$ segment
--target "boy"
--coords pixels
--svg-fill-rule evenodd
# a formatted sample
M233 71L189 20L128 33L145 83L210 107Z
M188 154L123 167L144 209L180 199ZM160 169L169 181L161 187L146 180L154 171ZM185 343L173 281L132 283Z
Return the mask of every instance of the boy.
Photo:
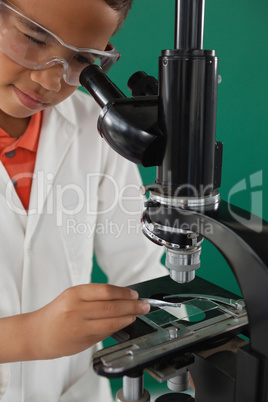
M93 247L100 265L107 274L110 283L123 286L165 274L164 268L158 263L161 251L136 231L136 224L140 214L137 190L140 181L135 167L115 154L96 133L96 121L99 111L91 99L76 89L79 84L79 75L86 65L97 58L105 69L119 56L108 44L109 39L123 22L131 5L131 0L14 0L10 3L6 0L0 2L0 148L1 153L0 176L1 215L0 340L0 396L4 402L54 402L59 401L108 402L111 398L107 380L96 376L91 367L91 359L99 341L133 322L138 314L146 314L149 310L149 304L137 300L138 295L125 287L100 284L89 284L92 266Z

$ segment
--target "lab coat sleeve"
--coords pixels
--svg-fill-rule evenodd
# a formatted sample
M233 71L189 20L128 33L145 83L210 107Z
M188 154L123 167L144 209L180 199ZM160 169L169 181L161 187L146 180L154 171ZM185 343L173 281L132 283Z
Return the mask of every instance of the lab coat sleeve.
M95 236L95 254L99 265L107 275L109 283L123 286L151 279L168 274L166 268L162 265L160 261L164 251L162 247L155 244L145 237L141 231L141 216L143 208L144 198L140 195L139 188L142 182L137 167L132 163L124 159L113 151L109 149L106 160L105 173L100 181L99 190L99 206Z
M1 400L6 392L10 379L10 364L8 363L4 363L0 364L0 400Z

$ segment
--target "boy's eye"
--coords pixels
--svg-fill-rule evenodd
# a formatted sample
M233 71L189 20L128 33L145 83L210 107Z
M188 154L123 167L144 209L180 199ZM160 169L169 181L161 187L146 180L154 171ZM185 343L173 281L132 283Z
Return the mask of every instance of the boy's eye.
M86 57L81 54L76 54L74 57L77 62L81 64L89 64L89 65L94 63L94 59L93 57L90 59Z
M24 33L24 36L32 42L38 45L46 45L46 43L45 42L31 36Z

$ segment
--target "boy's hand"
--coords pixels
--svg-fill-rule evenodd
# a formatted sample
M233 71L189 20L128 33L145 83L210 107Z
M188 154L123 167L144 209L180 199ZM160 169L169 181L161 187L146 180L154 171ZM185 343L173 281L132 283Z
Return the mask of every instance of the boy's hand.
M134 322L137 314L146 314L150 309L149 303L138 301L138 294L130 289L126 288L103 284L90 284L71 287L66 290L50 303L41 309L29 314L29 330L32 335L32 352L35 359L48 359L75 354L82 351Z

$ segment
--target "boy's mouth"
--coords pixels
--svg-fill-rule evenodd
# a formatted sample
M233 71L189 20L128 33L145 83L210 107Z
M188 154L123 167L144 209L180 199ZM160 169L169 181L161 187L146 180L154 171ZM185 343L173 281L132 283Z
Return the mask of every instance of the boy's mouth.
M20 102L26 107L32 110L38 110L42 108L48 104L37 94L32 92L27 91L23 91L18 88L15 86L13 86L15 92Z

